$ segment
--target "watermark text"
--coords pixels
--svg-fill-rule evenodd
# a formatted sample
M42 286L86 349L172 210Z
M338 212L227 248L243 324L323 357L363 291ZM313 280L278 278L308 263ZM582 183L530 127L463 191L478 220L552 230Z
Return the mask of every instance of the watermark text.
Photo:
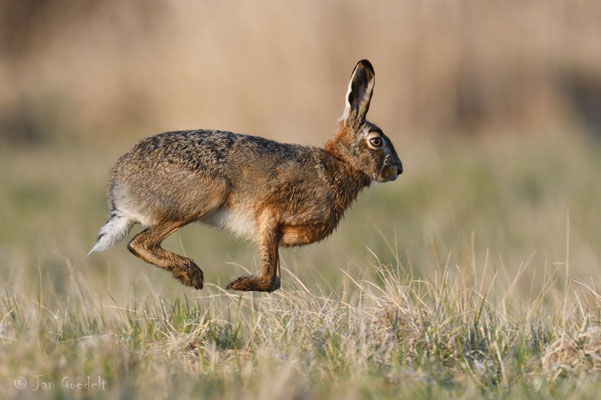
M108 383L102 376L93 376L77 377L65 376L60 379L60 381L55 381L45 378L44 375L38 374L30 377L20 376L14 380L14 385L17 390L28 390L34 392L50 391L56 389L61 389L69 391L83 390L86 391L93 391L97 390L106 391L108 387Z

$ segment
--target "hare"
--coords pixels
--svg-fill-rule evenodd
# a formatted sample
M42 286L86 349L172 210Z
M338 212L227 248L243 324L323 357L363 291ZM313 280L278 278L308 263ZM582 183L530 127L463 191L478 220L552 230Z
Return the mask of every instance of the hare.
M101 228L96 242L90 252L105 250L123 239L136 222L146 228L129 242L128 249L142 260L168 271L183 284L201 290L204 280L202 270L190 259L163 249L160 244L166 237L187 224L196 221L226 230L257 243L261 261L261 273L257 276L243 276L229 283L226 288L234 290L270 292L280 288L279 247L301 246L322 240L333 232L345 211L361 190L374 181L383 182L395 180L402 171L402 164L389 138L375 125L365 120L374 89L375 75L370 61L360 60L354 68L345 99L346 105L333 137L322 148L280 143L258 137L211 130L177 131L163 133L143 139L117 161L112 170L109 191L109 221Z

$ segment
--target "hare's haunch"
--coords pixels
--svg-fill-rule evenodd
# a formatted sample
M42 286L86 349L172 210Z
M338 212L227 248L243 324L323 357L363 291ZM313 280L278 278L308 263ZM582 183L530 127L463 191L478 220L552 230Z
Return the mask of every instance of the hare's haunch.
M110 213L108 222L103 226L91 251L102 251L123 239L133 224L140 223L146 228L127 245L130 251L143 260L168 271L183 284L199 289L203 288L203 273L193 261L161 248L161 241L186 224L197 221L227 230L239 236L255 241L258 245L262 266L261 275L240 277L228 284L227 289L254 291L273 291L280 288L279 247L299 246L319 241L332 233L345 211L363 188L369 186L372 180L382 182L394 180L402 171L402 165L390 140L379 127L365 120L373 92L375 75L372 65L365 59L355 66L348 88L344 113L338 124L333 138L322 148L280 143L262 138L221 131L202 130L169 132L143 139L117 161L112 170L109 192Z

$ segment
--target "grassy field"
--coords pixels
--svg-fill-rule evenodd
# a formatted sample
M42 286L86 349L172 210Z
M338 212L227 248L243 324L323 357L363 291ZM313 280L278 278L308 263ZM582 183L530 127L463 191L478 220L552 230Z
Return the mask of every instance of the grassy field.
M598 283L601 277L600 146L574 134L546 138L492 138L471 142L415 142L409 147L396 143L406 171L397 182L377 185L362 193L333 236L318 245L283 251L283 288L272 294L227 292L224 285L247 270L258 270L258 258L252 245L199 225L190 226L168 239L165 246L194 258L205 272L206 288L201 292L182 287L165 273L130 256L123 243L104 253L84 257L106 217L104 190L108 168L123 149L83 145L0 149L0 398L212 398L216 399L337 398L597 398L601 387L601 293Z

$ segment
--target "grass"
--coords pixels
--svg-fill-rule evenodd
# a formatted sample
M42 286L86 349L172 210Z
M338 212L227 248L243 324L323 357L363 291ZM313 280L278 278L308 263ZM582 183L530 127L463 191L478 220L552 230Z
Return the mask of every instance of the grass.
M3 151L0 155L0 361L0 398L8 398L322 398L596 398L601 386L601 293L597 284L601 274L601 236L597 199L601 198L599 146L575 135L554 137L550 140L516 138L483 140L478 142L418 143L407 149L397 146L407 172L396 182L378 186L361 195L335 234L319 245L283 251L283 288L273 294L233 293L221 288L244 270L258 269L254 246L200 226L190 226L167 241L165 246L195 258L204 270L208 285L201 293L180 286L166 274L135 259L121 246L86 259L85 255L106 213L103 195L105 173L120 150L81 146ZM88 380L105 382L104 386L77 388ZM25 378L25 389L14 387L19 377Z

